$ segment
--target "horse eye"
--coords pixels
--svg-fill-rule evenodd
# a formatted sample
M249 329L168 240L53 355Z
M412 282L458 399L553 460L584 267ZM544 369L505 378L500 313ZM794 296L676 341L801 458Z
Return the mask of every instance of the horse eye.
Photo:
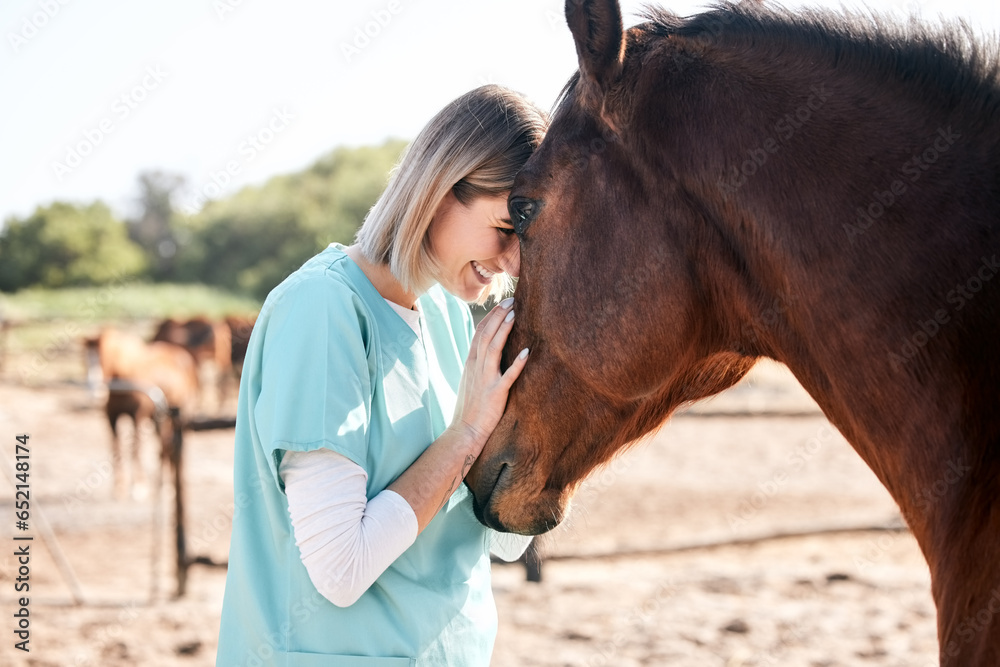
M516 233L522 235L537 213L537 204L532 200L521 197L514 197L508 204L509 214Z
M530 201L523 199L516 199L512 204L513 212L514 216L519 219L524 220L528 219L530 217L533 207Z

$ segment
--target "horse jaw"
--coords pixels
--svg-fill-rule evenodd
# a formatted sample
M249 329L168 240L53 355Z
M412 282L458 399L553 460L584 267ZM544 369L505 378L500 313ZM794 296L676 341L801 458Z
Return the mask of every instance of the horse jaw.
M729 353L719 353L665 380L659 389L639 397L616 399L581 389L580 377L548 359L536 359L537 365L516 384L505 413L465 480L474 497L473 511L482 524L503 532L537 535L555 528L568 514L573 496L587 478L644 436L657 430L677 407L714 394L737 383L752 367L757 359Z
M464 480L474 497L473 510L480 523L500 531L531 535L541 534L555 528L567 515L572 497L582 481L593 468L594 456L605 458L604 451L614 439L605 430L619 415L596 396L559 390L569 374L548 359L543 358L533 367L527 367L520 380L535 380L528 387L542 389L541 395L519 391L516 383L509 398L507 410ZM572 405L561 412L546 408L549 403L560 399Z

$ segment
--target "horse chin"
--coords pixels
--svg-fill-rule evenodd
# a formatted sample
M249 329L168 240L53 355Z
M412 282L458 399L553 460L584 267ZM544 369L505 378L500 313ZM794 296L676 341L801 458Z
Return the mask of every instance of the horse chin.
M565 517L575 486L559 489L549 485L549 471L546 466L527 467L515 444L514 437L519 422L504 418L495 430L482 455L472 466L465 478L465 482L473 496L473 510L476 517L482 524L497 531L527 535L538 535L555 528Z
M538 535L549 531L556 527L567 514L569 506L569 498L557 490L547 489L527 501L521 493L495 491L483 506L474 498L473 509L478 520L485 525L497 531L525 535Z

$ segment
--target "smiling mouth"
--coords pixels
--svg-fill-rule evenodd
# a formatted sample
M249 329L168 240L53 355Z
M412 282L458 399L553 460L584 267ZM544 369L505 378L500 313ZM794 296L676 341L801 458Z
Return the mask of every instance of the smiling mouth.
M476 261L472 261L471 263L474 270L483 284L489 284L496 274L486 269Z

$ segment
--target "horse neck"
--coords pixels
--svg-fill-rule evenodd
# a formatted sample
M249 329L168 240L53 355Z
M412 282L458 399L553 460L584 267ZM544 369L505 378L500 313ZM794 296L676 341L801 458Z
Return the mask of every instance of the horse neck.
M955 433L940 433L903 415L886 421L885 405L928 404L940 406L922 421L941 423L943 405L958 405L963 383L942 369L955 361L946 354L962 330L939 320L958 320L999 333L996 322L984 322L985 298L959 315L948 301L948 291L993 261L992 250L1000 250L1000 196L995 151L983 151L983 145L1000 147L1000 128L936 98L924 102L910 84L890 81L857 67L822 71L817 65L770 63L737 67L728 62L705 67L712 86L694 76L692 86L659 93L657 102L663 113L640 132L659 139L634 148L650 165L649 174L673 172L714 234L718 259L705 282L719 281L717 266L729 267L721 285L711 285L710 291L727 293L726 304L739 304L729 315L728 332L738 349L783 360L861 450L900 433L912 432L918 443L932 437L955 442ZM925 346L911 356L901 347L926 328L940 349L929 355ZM719 109L740 109L740 116L720 125ZM944 420L956 425L963 417L957 406ZM867 456L878 474L887 479L874 456ZM698 229L692 243L703 243L704 230ZM858 109L858 99L868 99L872 108ZM887 387L886 378L896 378L896 386ZM978 194L956 198L956 191Z
M956 635L964 616L977 611L1000 582L993 580L1000 557L1000 514L990 509L1000 490L1000 431L995 405L1000 367L994 344L1000 333L1000 277L987 284L998 272L1000 249L998 183L983 180L998 172L994 151L983 151L980 144L996 141L927 108L908 116L902 134L889 133L880 112L861 119L838 81L828 83L826 102L795 133L796 140L769 151L767 113L758 109L741 133L727 137L728 150L714 156L686 157L692 178L686 182L715 233L717 264L730 267L721 275L702 277L725 302L735 304L723 326L735 351L769 357L785 363L889 490L901 508L931 566L945 640ZM744 181L720 198L717 175L742 163L762 154L767 156ZM921 166L913 163L914 143L936 149ZM984 286L970 299L955 290L978 278ZM845 118L857 118L848 137L839 132ZM695 145L676 148L684 156L698 156ZM910 181L907 166L917 169L918 178ZM976 196L954 197L957 188ZM975 571L974 575L958 573L955 568Z
M938 208L921 195L910 202L900 199L880 217L881 226L853 238L843 228L843 221L856 219L856 202L879 196L879 191L855 185L853 195L789 154L789 164L759 178L725 204L734 213L713 215L727 252L735 252L740 269L733 271L725 288L734 303L743 304L727 327L739 350L776 359L785 363L898 499L918 493L918 489L897 488L896 461L884 454L887 448L905 443L945 452L950 460L962 456L963 384L947 351L957 343L958 328L946 326L957 317L947 299L949 289L975 273L981 257L954 249L961 269L929 263L926 239L941 235L940 221L918 214L919 207ZM932 485L942 460L929 465L918 485ZM907 233L899 233L902 221L914 221ZM917 406L934 406L927 410L912 410Z
M637 159L647 161L651 192L657 176L673 174L679 191L690 197L697 221L687 245L697 246L703 293L715 295L723 346L749 356L767 356L784 362L882 481L899 504L931 567L942 648L960 664L993 665L1000 657L1000 620L990 596L999 595L1000 513L992 508L1000 492L1000 422L995 414L1000 368L995 342L1000 336L1000 282L960 302L949 296L973 278L996 274L1000 212L1000 126L994 122L1000 103L996 82L975 81L976 75L944 76L938 66L911 68L913 82L886 62L866 73L859 52L839 71L821 67L840 58L807 57L790 47L764 64L749 51L717 65L681 54L657 73L645 68L658 114L633 125L647 141L630 146ZM969 620L985 610L991 617L968 637ZM724 110L738 110L731 118L719 119Z

